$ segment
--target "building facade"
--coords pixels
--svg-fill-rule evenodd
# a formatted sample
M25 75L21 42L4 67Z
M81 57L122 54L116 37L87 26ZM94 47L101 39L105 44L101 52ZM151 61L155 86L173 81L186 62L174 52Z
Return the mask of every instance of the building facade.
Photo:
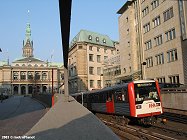
M133 74L138 71L139 79L143 78L148 80L148 78L153 79L155 78L159 80L159 82L176 83L187 84L187 61L186 54L187 40L186 36L187 30L187 1L179 0L170 0L172 1L164 0L133 0L131 1L127 1L118 12L118 14L121 14L119 18L120 45L121 58L121 62L127 62L122 64L121 65L123 73L122 79L126 80L134 78Z
M16 60L10 65L8 62L0 63L0 85L1 85L0 89L11 94L15 94L26 95L36 93L50 93L52 92L52 88L53 86L53 91L58 92L63 92L63 85L64 81L63 80L64 78L63 73L64 75L63 67L62 63L53 63L45 62L41 60L34 57L33 52L33 42L31 39L31 30L30 25L31 24L27 23L26 32L26 37L24 41L23 42L23 49L22 58Z
M118 42L113 41L106 35L104 35L97 33L85 30L81 30L73 39L71 42L69 50L68 66L69 70L69 75L70 93L75 93L87 90L99 89L104 87L103 76L103 70L104 66L108 67L109 64L105 63L105 59L106 60L110 57L115 55L116 53L116 46L118 46Z

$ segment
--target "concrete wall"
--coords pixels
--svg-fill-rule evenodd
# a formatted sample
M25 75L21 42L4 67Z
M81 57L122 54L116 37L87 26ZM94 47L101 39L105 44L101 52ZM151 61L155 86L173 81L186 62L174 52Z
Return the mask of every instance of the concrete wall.
M171 93L167 92L169 93L163 93L161 92L162 97L163 107L166 108L178 109L187 111L187 101L186 103L187 99L187 92L181 93L177 92L179 93L176 92L176 93L169 92Z

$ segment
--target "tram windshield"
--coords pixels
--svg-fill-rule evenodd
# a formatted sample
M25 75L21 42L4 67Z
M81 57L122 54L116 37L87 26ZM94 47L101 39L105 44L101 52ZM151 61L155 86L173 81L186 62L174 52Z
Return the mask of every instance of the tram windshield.
M154 100L156 102L160 101L158 94L158 93L155 82L151 82L147 83L138 83L134 85L135 95L136 100L136 104L140 104L144 102L142 101L150 100Z

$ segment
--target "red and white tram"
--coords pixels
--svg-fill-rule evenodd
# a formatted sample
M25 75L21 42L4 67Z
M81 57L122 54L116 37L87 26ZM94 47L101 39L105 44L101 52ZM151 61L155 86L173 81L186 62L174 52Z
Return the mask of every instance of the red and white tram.
M156 122L157 116L163 113L161 98L160 90L158 82L154 80L140 80L138 81L134 81L132 82L105 88L104 89L91 91L77 94L73 95L77 101L81 103L91 111L96 112L106 113L115 115L124 116L131 120L136 120L142 123L147 124L152 124Z

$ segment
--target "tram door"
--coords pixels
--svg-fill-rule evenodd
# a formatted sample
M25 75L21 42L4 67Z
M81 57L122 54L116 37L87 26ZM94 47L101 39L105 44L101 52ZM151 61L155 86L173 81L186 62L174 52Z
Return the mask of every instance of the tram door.
M106 109L107 113L114 113L114 97L112 93L113 92L109 92L105 95L107 95L106 102Z

